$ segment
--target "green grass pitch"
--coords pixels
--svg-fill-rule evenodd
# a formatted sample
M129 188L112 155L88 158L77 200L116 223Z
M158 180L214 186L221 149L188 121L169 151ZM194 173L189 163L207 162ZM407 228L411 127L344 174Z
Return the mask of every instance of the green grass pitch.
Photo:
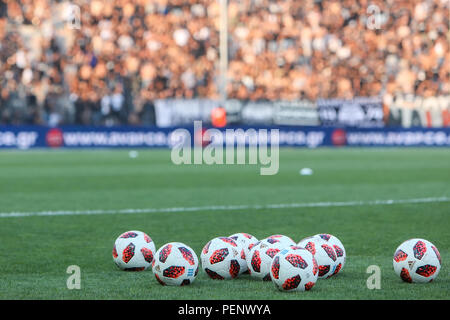
M297 208L232 210L86 215L0 217L0 299L419 299L450 299L450 202L444 202ZM210 166L206 165L175 165L171 163L169 150L140 150L137 158L129 158L128 150L0 152L0 213L70 210L115 210L126 209L278 204L409 199L433 197L450 197L450 149L314 149L280 149L280 172L273 176L259 176L259 166L251 165ZM119 234L132 228L149 233L158 248L167 242L178 241L191 246L199 257L202 246L212 238L245 231L260 239L273 234L286 234L296 241L317 233L332 233L342 240L347 252L347 262L341 274L327 280L319 280L311 291L300 293L280 293L272 283L255 280L246 275L231 281L210 280L202 270L193 284L185 287L164 287L159 285L151 271L137 272L122 272L114 265L111 254L114 241ZM440 251L443 265L437 280L427 284L406 284L393 272L392 257L399 243L414 237L424 238L434 243ZM381 290L369 290L366 285L368 265L378 265L381 269ZM77 264L81 269L81 290L68 290L66 268ZM299 169L310 166L315 172L310 176L299 175Z

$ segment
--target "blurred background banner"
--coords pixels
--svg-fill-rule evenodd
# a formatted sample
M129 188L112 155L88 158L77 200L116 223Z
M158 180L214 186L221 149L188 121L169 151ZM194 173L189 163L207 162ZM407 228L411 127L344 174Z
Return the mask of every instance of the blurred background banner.
M179 140L172 133L179 128L186 129L189 134L185 139L192 144L195 136L193 126L160 128L154 127L119 126L115 127L65 126L55 128L50 128L43 126L2 126L0 130L0 149L59 148L172 148ZM244 132L248 129L255 129L257 136L252 138L260 139L258 129L279 129L279 145L283 147L303 147L314 148L323 146L336 147L347 146L368 147L372 146L389 147L427 146L450 147L450 128L416 128L412 129L402 128L347 128L312 126L249 126L218 128L224 135L222 140L226 142L225 135L226 129L243 129L242 133L238 133L238 139L240 134L247 147L251 138ZM205 135L208 127L204 127L201 134Z
M322 99L318 100L317 105L321 125L330 126L369 127L384 127L384 119L382 101L378 98L366 98L362 97L350 100L340 99Z
M357 97L353 99L321 99L314 101L303 99L292 101L252 101L230 100L224 106L229 124L252 125L333 126L360 127L382 127L386 126L393 127L450 127L450 96L441 96L424 98L415 96L403 96L399 95L388 104L382 102L379 97ZM189 125L195 120L200 120L204 122L211 122L211 112L220 105L219 101L208 99L159 99L154 102L156 111L155 122L158 127L166 127L184 125Z
M319 113L316 107L316 103L308 100L303 99L296 101L278 101L274 103L274 110L273 123L276 125L294 125L313 126L320 125Z
M443 95L428 97L423 97L411 95L407 95L399 94L386 104L386 109L388 113L388 117L386 120L386 125L390 126L413 127L450 127L450 95Z
M219 106L218 102L213 100L207 99L159 99L155 101L155 124L159 127L170 127L184 125L191 125L196 120L200 120L204 122L210 122L211 113L213 109Z

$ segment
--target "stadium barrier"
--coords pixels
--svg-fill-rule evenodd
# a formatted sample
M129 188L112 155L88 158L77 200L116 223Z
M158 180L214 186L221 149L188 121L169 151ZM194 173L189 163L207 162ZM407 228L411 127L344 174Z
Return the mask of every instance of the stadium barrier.
M412 95L397 95L390 98L385 97L384 101L378 97L357 97L353 99L320 99L316 101L310 101L305 99L294 101L245 101L230 99L225 104L227 123L237 125L245 124L255 126L264 125L325 126L335 126L375 128L380 127L433 127L437 128L450 126L450 95L424 98ZM169 127L189 125L195 120L210 121L212 110L221 104L217 101L206 99L165 99L155 101L156 126L161 127Z
M321 125L334 126L379 127L384 126L383 104L379 98L367 97L360 97L351 100L339 99L321 99L315 102L304 99L296 101L254 101L228 100L224 106L227 112L227 119L229 124L266 125L285 125L308 126L317 126ZM178 99L155 100L156 125L160 127L182 126L191 123L195 120L209 121L212 110L221 104L217 101L206 99L194 99L188 100Z
M0 126L0 149L64 148L170 148L177 142L173 134L179 127L164 128L152 127L132 127L128 126L114 127L106 127L64 126L56 128L37 126ZM450 128L361 128L327 127L310 126L306 127L294 126L254 126L252 127L229 127L219 129L224 135L227 129L233 129L237 133L243 135L247 145L252 137L245 136L248 129L254 128L257 135L259 129L279 129L279 145L283 147L304 147L313 148L327 146L395 147L420 146L450 147ZM184 127L190 135L194 139L194 126ZM203 128L203 132L209 128Z

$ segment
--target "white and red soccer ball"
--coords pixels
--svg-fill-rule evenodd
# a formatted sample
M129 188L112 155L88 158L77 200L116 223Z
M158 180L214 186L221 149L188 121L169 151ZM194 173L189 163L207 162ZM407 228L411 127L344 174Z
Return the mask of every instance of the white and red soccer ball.
M148 235L141 231L129 231L120 235L115 241L112 253L115 264L121 269L127 271L143 271L150 267L153 261L155 250L155 245L151 238Z
M276 235L272 235L262 240L268 243L277 245L277 247L287 247L296 244L294 240L293 241L290 237L283 235L278 235L280 234Z
M441 259L439 251L434 244L424 239L414 238L416 239L410 239L402 243L395 251L393 259L393 266L396 273L403 281L408 282L421 283L430 282L438 276L441 266Z
M335 236L330 234L317 234L313 237L320 238L333 248L336 254L336 267L333 273L333 275L335 275L342 271L344 267L346 260L346 251L344 246L340 240Z
M282 235L275 235L266 238L260 241L260 242L253 246L246 258L248 269L252 277L264 280L265 281L270 281L270 270L271 266L274 256L280 252L283 249L296 244L293 240L286 236Z
M246 233L236 233L228 237L232 239L236 242L242 247L243 252L241 252L241 257L245 260L251 249L255 244L259 242L257 238L250 234ZM248 268L247 263L244 263L242 272L244 272L248 271Z
M244 272L246 263L246 261L243 255L243 248L234 239L227 237L218 237L209 241L202 250L200 259L201 259L202 268L211 279L234 279Z
M271 265L270 276L272 281L280 291L306 291L311 289L315 284L318 278L319 269L316 261L313 255L306 249L296 246L291 246L281 250L274 258Z
M177 242L172 242L164 245L156 252L154 260L152 264L152 270L158 282L162 285L181 286L190 284L195 280L198 273L199 265L198 258L193 249L183 243Z
M329 243L327 240L318 235L314 236L308 237L300 241L297 245L301 247L306 249L313 254L314 258L315 258L319 268L319 273L318 277L322 279L328 278L336 274L342 267L343 262L338 260L338 255L332 243Z

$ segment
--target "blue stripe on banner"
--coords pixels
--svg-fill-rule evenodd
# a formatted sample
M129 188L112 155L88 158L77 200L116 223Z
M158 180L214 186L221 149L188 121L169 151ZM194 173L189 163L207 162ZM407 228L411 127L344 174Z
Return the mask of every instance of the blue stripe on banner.
M191 142L193 141L194 131L193 127L177 128L137 127L82 127L73 126L52 128L37 126L0 126L0 148L21 149L54 147L77 148L170 148L176 141L174 133L176 129L184 129L185 133L190 135ZM249 138L247 129L254 129L255 137L259 142L259 129L265 129L269 131L273 129L279 130L279 146L306 147L313 148L323 146L378 146L382 147L413 146L429 146L446 147L450 146L450 128L346 128L324 127L292 127L288 126L266 127L232 127L219 129L225 142L225 130L236 130L237 134L242 136L248 146Z

